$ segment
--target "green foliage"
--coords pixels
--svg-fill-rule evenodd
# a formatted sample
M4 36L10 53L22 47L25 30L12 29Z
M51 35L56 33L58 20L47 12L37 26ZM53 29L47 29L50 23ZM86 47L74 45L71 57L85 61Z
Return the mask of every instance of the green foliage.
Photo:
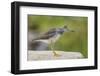
M35 15L29 15L28 17L28 21L29 31L33 30L34 32L41 33L47 32L50 28L58 27L62 27L62 26L66 25L70 28L69 29L76 31L74 32L68 32L63 34L60 39L56 42L55 47L56 50L73 51L81 52L84 56L84 57L88 57L88 48L87 50L88 42L87 44L88 40L87 42L88 36L87 34L88 30L88 26L87 28L88 24L88 18L86 17L70 16L51 16Z

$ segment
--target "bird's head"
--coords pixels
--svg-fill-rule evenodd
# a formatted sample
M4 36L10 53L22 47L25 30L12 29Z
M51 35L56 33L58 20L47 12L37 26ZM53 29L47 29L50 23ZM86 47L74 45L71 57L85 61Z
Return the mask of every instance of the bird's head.
M70 30L66 25L64 26L58 30L60 34L63 34L65 32L75 32L72 30Z

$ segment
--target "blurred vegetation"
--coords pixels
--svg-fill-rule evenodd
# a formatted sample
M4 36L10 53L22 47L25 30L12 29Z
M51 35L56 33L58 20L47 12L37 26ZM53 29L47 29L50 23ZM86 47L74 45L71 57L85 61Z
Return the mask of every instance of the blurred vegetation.
M29 31L33 31L40 34L41 33L47 32L50 28L64 27L62 26L66 25L70 28L69 29L76 31L74 32L68 32L63 34L57 42L56 41L55 48L56 50L71 51L81 52L84 56L86 59L88 56L88 46L87 48L88 44L87 42L88 37L87 33L88 29L88 18L86 17L70 16L54 16L38 15L28 15L28 25Z

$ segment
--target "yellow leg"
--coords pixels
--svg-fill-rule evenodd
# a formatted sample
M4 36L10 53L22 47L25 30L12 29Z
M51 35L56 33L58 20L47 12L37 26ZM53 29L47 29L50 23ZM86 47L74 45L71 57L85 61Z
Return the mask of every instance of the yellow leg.
M54 48L54 45L51 40L51 49L53 52L54 56L59 57L57 56L62 56L60 55L55 52L53 46Z
M53 52L54 56L59 57L57 56L62 56L58 54L53 50Z

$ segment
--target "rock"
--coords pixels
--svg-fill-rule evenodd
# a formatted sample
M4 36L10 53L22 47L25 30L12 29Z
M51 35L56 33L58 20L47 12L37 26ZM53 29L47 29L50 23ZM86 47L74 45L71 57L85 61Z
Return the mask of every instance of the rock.
M30 50L33 51L33 50L36 51L48 50L48 46L50 46L48 44L41 41L32 41L34 42L30 44L32 45L29 46L31 46Z
M84 58L82 54L79 52L67 52L61 51L57 51L55 52L61 56L54 56L52 51L33 51L29 50L28 53L28 59L29 61L36 60L52 60L65 59L79 59Z

